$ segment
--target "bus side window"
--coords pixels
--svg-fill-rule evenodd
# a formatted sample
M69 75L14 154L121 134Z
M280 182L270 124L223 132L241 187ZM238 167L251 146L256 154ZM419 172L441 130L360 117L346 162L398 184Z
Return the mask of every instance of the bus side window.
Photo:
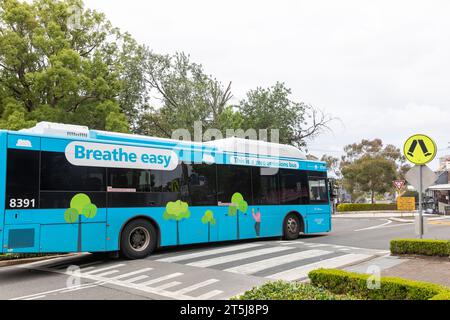
M304 171L296 170L280 169L279 177L280 189L280 200L281 204L308 204L309 200L307 173Z
M39 191L39 151L34 151L13 149L9 149L7 156L7 172L6 195L6 209L32 209L38 207Z
M309 190L310 198L311 202L324 202L322 203L328 202L327 182L325 178L320 178L310 177L309 182Z

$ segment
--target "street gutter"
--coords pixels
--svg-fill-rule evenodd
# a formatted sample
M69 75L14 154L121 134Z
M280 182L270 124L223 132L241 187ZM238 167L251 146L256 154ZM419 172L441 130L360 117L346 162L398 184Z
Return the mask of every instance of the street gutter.
M13 259L0 261L0 268L3 267L7 267L12 266L19 265L36 262L54 259L56 258L67 257L75 255L76 254L65 254L61 255L45 256L39 257L19 259Z

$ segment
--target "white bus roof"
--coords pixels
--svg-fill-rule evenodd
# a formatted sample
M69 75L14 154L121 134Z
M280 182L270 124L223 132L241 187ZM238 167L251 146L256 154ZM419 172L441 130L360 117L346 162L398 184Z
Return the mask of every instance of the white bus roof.
M221 152L230 153L239 153L246 154L307 160L306 155L296 147L290 145L286 145L262 141L245 139L234 137L204 142L200 142L186 141L140 135L129 134L95 130L89 130L87 126L71 125L58 123L40 122L33 128L21 130L20 132L40 135L76 138L118 140L126 140L130 142L140 143L145 142L159 142L173 145L180 145L180 147L204 147L216 149Z

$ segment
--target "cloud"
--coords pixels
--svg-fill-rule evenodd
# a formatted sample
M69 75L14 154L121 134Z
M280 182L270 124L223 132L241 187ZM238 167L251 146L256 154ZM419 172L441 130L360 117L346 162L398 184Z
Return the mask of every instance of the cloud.
M184 51L190 54L193 60L203 64L206 71L224 82L233 81L233 91L236 100L243 98L247 90L260 86L268 86L282 80L291 88L296 99L312 104L341 119L345 126L338 123L333 126L334 133L324 135L310 143L311 150L340 151L344 145L366 138L381 138L400 147L404 139L411 133L425 132L436 139L442 154L447 151L450 98L449 91L450 58L450 2L445 0L426 1L402 0L394 1L344 0L338 1L256 0L216 2L205 0L172 0L153 2L138 0L119 1L87 0L86 5L104 12L113 24L129 32L156 52L169 53Z

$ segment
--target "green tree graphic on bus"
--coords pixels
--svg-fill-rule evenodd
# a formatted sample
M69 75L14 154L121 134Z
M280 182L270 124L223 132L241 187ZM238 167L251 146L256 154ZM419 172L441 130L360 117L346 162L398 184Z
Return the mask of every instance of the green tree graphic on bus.
M248 209L248 204L244 199L243 195L240 193L236 193L232 196L231 201L232 205L228 207L228 216L235 216L238 218L236 219L237 225L237 239L241 238L240 237L239 220L239 213L241 212L245 214L247 214L246 213Z
M203 216L201 220L204 225L208 224L208 242L210 242L211 226L213 226L216 224L216 220L215 220L213 211L209 210L207 210Z
M179 243L179 222L190 217L191 213L190 213L188 204L185 202L179 200L175 202L170 202L166 205L166 209L163 214L163 219L170 221L171 220L176 222L176 230L177 246Z
M78 222L78 239L77 250L81 253L81 241L82 237L81 220L81 215L83 215L88 219L94 218L97 214L97 207L92 203L90 198L85 194L76 194L72 199L70 203L70 208L67 209L64 214L64 218L67 223L74 224Z

